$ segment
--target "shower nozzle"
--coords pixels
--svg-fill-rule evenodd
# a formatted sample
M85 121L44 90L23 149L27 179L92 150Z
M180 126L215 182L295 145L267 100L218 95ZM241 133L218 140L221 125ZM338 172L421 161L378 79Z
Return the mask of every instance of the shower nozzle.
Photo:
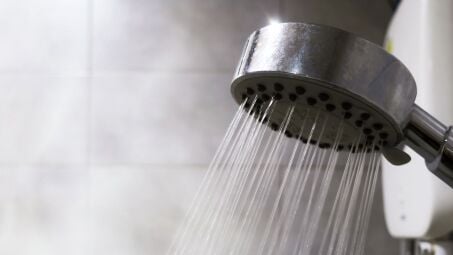
M403 152L395 148L405 143L427 159L428 168L453 187L453 167L450 146L450 130L421 109L415 104L416 92L416 83L408 69L397 59L379 46L345 31L331 27L302 23L281 23L265 27L251 34L245 46L231 85L232 95L238 103L248 100L256 102L245 106L252 107L259 107L271 101L278 101L267 123L272 126L277 127L282 124L286 110L290 107L294 107L292 122L287 125L288 132L297 133L302 120L315 121L309 112L325 112L329 118L332 128L327 127L322 143L330 143L335 139L334 129L335 123L341 120L345 123L344 134L340 143L346 145L359 135L364 137L383 148L385 157L395 163Z

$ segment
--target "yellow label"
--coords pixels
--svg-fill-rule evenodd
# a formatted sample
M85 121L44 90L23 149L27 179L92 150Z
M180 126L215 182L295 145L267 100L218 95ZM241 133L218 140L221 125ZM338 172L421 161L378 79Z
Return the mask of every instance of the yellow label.
M389 38L387 38L385 42L385 50L389 52L389 53L393 53L394 48L393 45L393 41Z

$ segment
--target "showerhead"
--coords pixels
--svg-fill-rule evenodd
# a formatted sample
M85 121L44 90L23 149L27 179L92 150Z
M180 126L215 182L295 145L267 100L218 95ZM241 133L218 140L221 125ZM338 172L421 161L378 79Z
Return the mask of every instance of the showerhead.
M302 123L314 124L320 112L328 124L319 137L318 145L330 145L334 140L343 147L348 146L359 138L365 143L361 146L378 146L389 161L395 164L404 164L411 159L400 149L400 145L408 145L425 159L428 169L453 188L453 126L447 127L415 104L416 86L414 79L408 70L400 61L377 45L342 30L319 25L300 23L272 24L256 31L250 36L244 49L231 86L232 95L238 103L244 102L251 112L257 112L272 103L273 111L264 122L274 129L285 130L287 135L305 139L309 135L307 130L298 130ZM339 143L335 134L337 129L336 125L341 119L343 124L343 133ZM289 109L293 113L288 121L285 117Z
M313 122L315 112L324 112L329 122L321 139L321 144L332 144L336 134L336 125L340 120L344 120L344 129L340 144L344 146L350 146L358 135L363 136L368 145L378 145L384 147L393 147L403 140L404 136L403 130L409 121L416 95L416 86L413 77L401 62L379 46L339 29L319 25L300 23L284 23L270 25L254 32L249 38L244 49L231 86L232 95L238 103L249 100L246 106L262 107L272 101L277 102L267 124L276 129L281 125L288 108L294 106L294 112L287 129L288 135L297 134L302 120ZM298 137L308 137L307 132Z

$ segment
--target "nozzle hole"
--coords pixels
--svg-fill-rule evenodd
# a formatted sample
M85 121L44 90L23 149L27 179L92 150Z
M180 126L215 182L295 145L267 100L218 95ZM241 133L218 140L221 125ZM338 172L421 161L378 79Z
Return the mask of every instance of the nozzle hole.
M328 143L322 143L318 146L321 148L329 148L332 146Z
M274 97L275 100L281 100L282 99L282 95L279 93L275 93L273 97Z
M387 139L388 137L388 133L384 132L383 132L379 134L379 137L382 139Z
M247 94L252 95L256 92L251 88L247 88Z
M247 95L246 94L242 94L242 100L243 100L247 99Z
M350 110L352 108L352 104L348 102L343 102L342 104L342 108L345 110Z
M293 136L291 132L287 130L286 132L285 130L285 135L290 138L292 138L292 136Z
M279 91L277 92L283 91L284 88L282 84L278 83L275 83L274 86L275 91Z
M291 101L296 101L297 99L297 95L293 94L291 94L290 93L289 98Z
M299 86L298 85L295 89L296 93L300 95L304 94L306 91L303 87Z
M383 124L379 123L375 123L374 125L373 123L373 128L376 130L381 130L383 128Z
M320 93L318 96L321 101L327 101L329 99L329 95L325 93Z
M335 105L331 104L327 104L325 107L327 111L331 112L335 110L336 109Z
M352 117L352 113L348 112L347 111L344 115L344 119L350 119Z
M257 84L257 87L258 91L262 92L266 91L266 86L262 84Z
M356 122L355 120L355 124L357 127L361 127L363 125L363 121L359 120L357 120Z
M318 101L314 98L312 97L308 97L310 98L307 98L307 104L311 106L316 104L317 102Z
M272 130L277 131L279 127L278 124L274 123L270 123L272 124L270 126Z
M360 116L361 119L364 120L364 121L369 119L370 118L370 114L366 113L362 113Z
M371 134L372 132L373 131L369 128L364 128L363 131L364 134L367 135Z

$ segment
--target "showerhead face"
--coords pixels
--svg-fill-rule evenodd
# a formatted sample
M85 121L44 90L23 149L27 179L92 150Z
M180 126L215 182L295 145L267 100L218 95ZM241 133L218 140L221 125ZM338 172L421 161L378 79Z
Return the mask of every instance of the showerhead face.
M281 126L289 107L294 106L293 116L285 131L290 134L298 134L302 120L315 123L315 118L320 112L329 119L320 143L329 145L335 140L337 125L343 119L344 129L340 143L344 146L350 145L358 136L362 136L373 145L394 146L403 139L403 129L406 125L416 97L416 86L413 78L405 66L397 59L377 45L342 30L319 25L300 23L284 23L271 25L254 32L248 39L231 85L232 95L238 103L248 100L246 107L264 107L272 102L274 104L273 111L266 123L275 129ZM297 137L306 138L309 131L305 130Z

